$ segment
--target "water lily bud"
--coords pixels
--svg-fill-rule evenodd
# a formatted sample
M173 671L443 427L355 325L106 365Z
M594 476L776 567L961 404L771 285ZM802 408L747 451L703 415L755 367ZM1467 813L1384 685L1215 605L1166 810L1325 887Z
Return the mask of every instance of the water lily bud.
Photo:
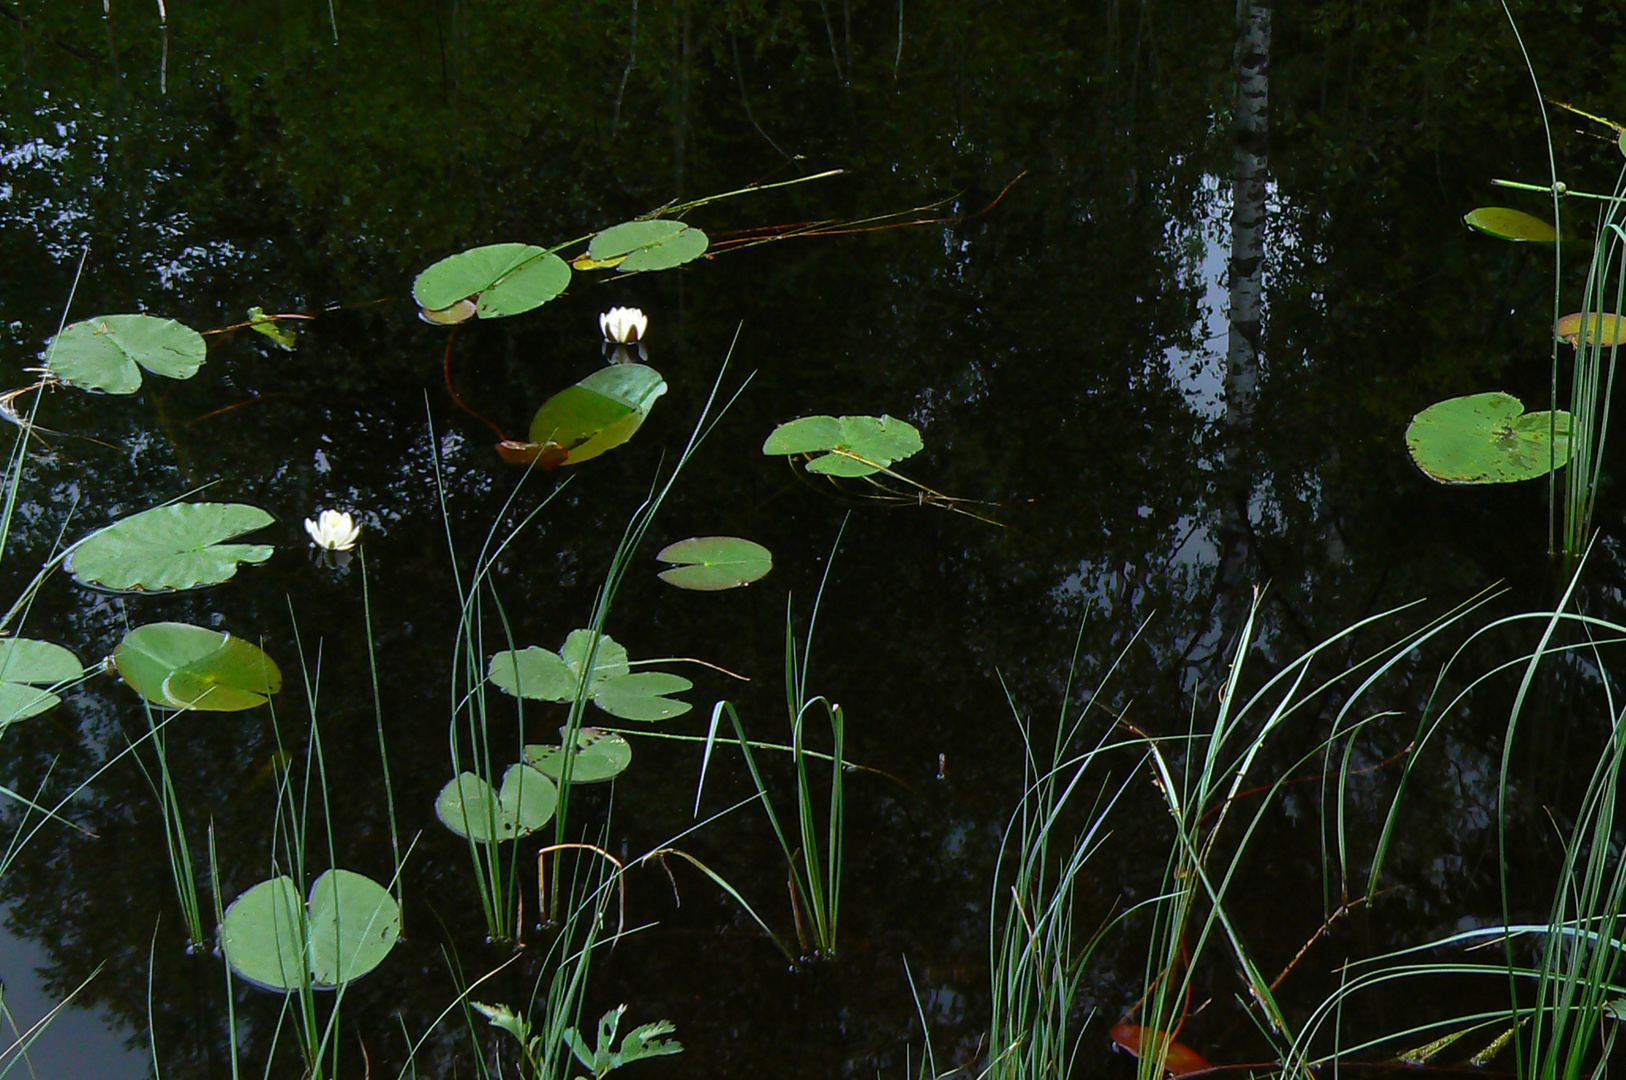
M637 343L643 336L647 326L647 317L639 308L615 307L599 316L600 326L606 341L622 344Z
M319 512L316 519L306 519L304 524L315 546L327 551L347 551L354 547L359 538L361 530L360 526L354 523L350 514L339 510L327 509Z

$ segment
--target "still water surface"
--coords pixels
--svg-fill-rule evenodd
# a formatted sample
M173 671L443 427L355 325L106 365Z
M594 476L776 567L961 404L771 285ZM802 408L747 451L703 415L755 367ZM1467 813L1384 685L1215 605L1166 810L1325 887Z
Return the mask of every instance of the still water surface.
M19 7L7 16L0 149L0 278L7 359L19 387L63 316L146 310L207 330L240 321L250 307L312 314L293 353L245 331L217 338L200 377L121 398L51 393L40 422L64 433L30 459L4 571L14 593L66 536L196 490L271 510L276 557L220 588L168 597L109 598L53 579L25 629L96 659L139 623L183 619L261 640L291 678L276 710L183 718L171 765L195 848L214 824L224 901L268 875L276 724L301 753L307 731L294 627L315 673L337 862L387 881L392 869L356 565L338 572L311 566L300 521L321 506L350 507L363 520L384 717L402 836L421 836L406 870L407 940L345 998L346 1069L395 1070L458 993L446 957L480 974L512 955L485 942L464 845L435 822L432 800L446 779L457 584L520 478L494 454L495 434L448 395L516 435L543 399L602 364L596 314L620 303L648 312L650 360L672 387L632 443L591 463L528 480L521 511L570 480L499 562L495 579L517 642L555 648L587 615L625 521L681 447L726 357L728 387L751 381L676 484L605 626L636 657L702 657L753 681L692 667L694 710L664 730L703 733L714 699L734 699L755 736L782 740L785 602L803 628L844 515L850 514L819 613L809 688L845 706L850 774L840 956L794 972L733 901L683 867L634 876L630 918L655 923L595 967L586 1013L629 1002L628 1022L672 1019L685 1053L634 1067L648 1076L901 1076L922 1038L903 963L912 969L942 1065L976 1063L986 1027L989 899L1000 835L1021 791L1022 748L1011 705L1049 731L1083 626L1073 711L1123 654L1099 701L1159 735L1206 716L1251 585L1265 585L1259 671L1395 604L1425 601L1341 653L1344 663L1501 580L1491 616L1552 602L1542 486L1442 489L1409 464L1401 436L1409 416L1439 398L1497 388L1544 401L1552 270L1545 254L1469 234L1460 215L1499 196L1488 180L1547 176L1536 98L1499 10L1392 1L1278 6L1270 55L1262 356L1250 420L1232 424L1226 384L1232 189L1233 11L1221 3L727 5L591 3L557 11L426 0L377 8L248 0L206 11ZM47 830L0 883L15 938L0 978L59 998L106 960L81 999L113 1032L94 1070L41 1055L38 1076L139 1074L147 1064L112 1047L155 1038L166 1077L225 1076L228 1039L219 960L187 955L154 790L128 762L105 773L71 808L84 833ZM1382 902L1346 921L1283 989L1293 1016L1322 999L1336 962L1495 916L1495 773L1507 703L1493 691L1468 703L1419 777ZM588 276L532 313L449 332L418 321L408 289L423 266L474 243L563 241L678 200L833 168L842 176L717 203L688 218L712 234L904 212L881 230L837 226L646 276ZM920 427L927 447L902 471L999 523L817 481L758 450L773 425L809 413L890 413ZM1317 784L1303 785L1266 820L1235 902L1262 968L1277 971L1325 920ZM1539 806L1565 805L1600 738L1588 683L1559 681L1545 691L1540 743L1520 758L1515 858L1533 890L1516 904L1543 918L1556 858ZM7 735L1 780L14 790L62 793L143 728L134 695L106 677ZM613 795L611 848L635 856L690 825L700 761L694 745L644 738ZM1157 889L1170 836L1149 784L1137 786L1086 881L1082 926ZM1548 94L1626 114L1593 14L1522 16ZM762 816L744 809L684 841L789 935L784 861ZM694 534L742 534L775 552L770 577L734 593L679 593L654 580L654 549ZM1141 996L1145 927L1128 921L1091 967L1080 1075L1129 1075L1104 1030ZM1377 724L1359 762L1374 765L1407 745L1445 648L1406 663L1370 695ZM1217 1062L1259 1060L1234 971L1218 962L1200 980L1212 1003L1181 1035ZM278 998L238 988L242 1067L299 1069L291 1048L271 1049ZM1586 597L1603 616L1619 606L1618 507L1606 488ZM461 1023L443 1022L417 1059L422 1075L468 1075L478 1051ZM1562 133L1558 168L1572 184L1611 185L1610 144ZM528 927L526 956L489 986L485 1000L525 1001L537 977L545 936ZM1355 803L1350 831L1369 847L1394 779L1377 769ZM738 760L722 754L706 784L711 810L750 792ZM1416 1004L1378 999L1347 1022L1391 1031ZM1277 777L1314 743L1322 716L1256 770ZM1491 638L1468 658L1473 671L1509 656L1517 641ZM597 829L612 797L583 788L577 818ZM563 722L563 711L526 713L533 742ZM88 1047L78 1013L47 1042Z

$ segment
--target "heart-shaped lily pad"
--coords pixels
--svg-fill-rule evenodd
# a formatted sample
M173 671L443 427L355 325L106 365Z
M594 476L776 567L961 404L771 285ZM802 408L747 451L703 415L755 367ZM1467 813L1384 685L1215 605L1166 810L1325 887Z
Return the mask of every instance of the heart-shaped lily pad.
M481 843L514 839L532 833L550 820L556 810L558 791L552 780L528 765L514 764L506 771L500 791L495 791L486 779L470 772L464 772L444 786L436 800L436 815L453 832Z
M772 568L772 553L760 544L737 537L714 536L689 538L666 546L656 556L657 560L678 565L660 572L658 576L669 584L694 591L720 591L751 583L765 576Z
M505 317L528 311L554 298L568 286L571 274L569 264L542 248L527 244L507 243L476 247L438 261L419 274L414 283L413 296L435 322L457 322L457 318L437 317L466 299L473 302L479 318Z
M1464 223L1475 230L1497 238L1512 241L1553 243L1557 238L1556 230L1551 224L1524 212L1508 208L1488 207L1475 209L1463 217Z
M401 915L398 904L387 889L363 875L336 868L323 873L312 886L308 904L301 901L293 880L283 875L260 883L241 894L225 911L220 937L222 951L233 970L242 978L263 988L286 993L304 988L332 990L371 971L387 956L399 938Z
M836 417L816 415L781 424L766 439L761 451L768 455L811 455L806 467L809 472L846 477L866 476L920 451L923 445L919 430L905 421L887 416L850 416Z
M651 671L631 674L605 679L594 685L593 702L597 707L621 719L647 722L665 720L688 712L692 707L691 703L664 696L692 689L692 683L683 677L664 672Z
M1444 400L1415 415L1406 432L1406 442L1414 460L1428 476L1443 483L1462 484L1508 483L1535 478L1569 462L1571 415L1565 411L1525 413L1519 399L1502 392L1489 392Z
M623 719L649 721L665 719L688 712L692 704L664 696L693 688L691 683L682 677L659 672L632 673L626 649L607 635L600 634L586 694L601 709ZM537 647L499 652L491 660L487 670L492 682L507 693L528 699L561 702L574 700L594 640L591 630L579 629L571 632L559 654L551 654Z
M10 723L34 716L58 704L61 698L44 687L58 686L77 680L83 675L83 667L73 653L59 645L31 639L0 638L0 730Z
M142 385L141 367L157 375L178 379L191 378L206 359L206 344L198 332L176 321L143 314L103 315L67 326L49 342L47 370L71 386L123 395L135 392Z
M240 711L258 706L281 689L282 677L277 665L259 647L227 633L183 623L164 622L145 625L129 632L114 651L114 664L125 681L148 701L161 707L205 711Z
M78 542L67 559L67 569L82 584L113 591L173 591L221 583L233 577L240 563L263 563L274 549L264 544L228 544L223 542L269 525L275 519L262 509L244 504L216 503L177 503L150 509L119 520Z
M577 733L577 750L571 766L571 783L591 783L609 780L627 769L632 759L631 744L619 734L592 727L581 727ZM562 776L564 765L564 746L550 744L530 744L525 747L525 759L537 770L556 780Z
M601 231L592 238L585 261L578 264L585 268L613 267L624 273L670 269L699 257L708 249L709 239L703 231L670 219L650 219L623 223Z

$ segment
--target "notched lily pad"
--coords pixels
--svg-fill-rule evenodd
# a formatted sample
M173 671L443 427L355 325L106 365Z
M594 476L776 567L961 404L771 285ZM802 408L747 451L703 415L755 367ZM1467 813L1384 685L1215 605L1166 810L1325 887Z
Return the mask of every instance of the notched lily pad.
M174 591L221 583L233 577L240 563L260 563L271 557L272 546L257 544L228 544L223 542L266 526L276 520L264 510L244 504L216 503L178 503L147 510L122 519L94 533L78 543L68 557L66 567L80 584L113 591Z
M466 300L474 305L474 314L483 319L509 316L528 311L554 298L568 286L571 273L568 263L536 245L505 243L477 247L444 258L417 275L412 292L427 321L448 324L458 322L467 317L460 304Z
M810 455L806 468L810 472L847 477L858 477L871 474L919 451L924 446L918 429L905 421L887 416L851 416L835 417L818 415L798 419L778 426L766 439L761 450L768 455Z
M667 384L658 372L642 364L619 364L606 366L548 399L537 412L529 430L529 443L517 445L534 449L532 456L543 455L539 467L550 468L558 464L579 464L627 442L638 431L657 399L667 392ZM522 463L519 458L504 454L506 459Z
M103 315L69 325L49 342L47 370L69 385L85 389L120 394L134 393L142 385L141 369L170 378L181 379L191 378L206 360L206 345L200 333L174 320L142 314Z
M325 872L313 883L308 903L301 900L293 880L283 875L246 889L225 911L219 939L223 953L236 975L262 988L282 992L335 989L371 971L381 963L399 939L401 916L399 906L387 889L363 875L348 870L336 869Z
M623 719L646 721L664 720L690 711L692 704L665 696L693 688L685 678L661 672L632 673L627 650L607 635L600 634L585 694L601 710ZM591 630L579 629L571 632L559 653L553 655L537 647L499 652L488 664L488 674L492 682L507 693L533 700L563 702L573 700L581 683L593 642Z
M691 711L691 703L665 696L690 690L693 684L683 677L664 672L652 671L624 675L605 679L595 685L593 697L594 704L612 715L622 719L646 722L666 720Z
M676 587L698 591L720 591L748 584L764 577L772 568L772 553L760 544L737 537L715 536L687 538L667 546L655 555L658 561L679 564L658 574L661 579Z
M1517 397L1501 392L1489 392L1444 400L1415 415L1406 432L1406 442L1413 458L1426 475L1442 483L1461 484L1509 483L1538 477L1566 464L1570 455L1571 415L1565 411L1526 413Z
M1558 236L1552 225L1527 213L1509 208L1495 207L1477 208L1463 217L1464 223L1472 229L1500 239L1522 242L1555 242Z
M670 269L700 257L709 247L709 239L703 231L672 219L650 219L623 223L601 231L592 238L585 259L576 262L581 269L613 267L623 273Z
M1619 314L1607 313L1591 313L1586 319L1586 343L1609 347L1626 343L1626 325ZM1583 319L1580 312L1562 316L1555 325L1555 337L1572 345L1581 344Z
M257 646L227 633L183 623L160 622L130 630L114 651L114 663L122 678L147 701L161 707L202 711L240 711L258 706L281 689L282 677L277 665Z
M454 833L481 843L515 839L535 831L552 818L557 805L558 791L552 780L527 764L514 764L506 770L500 792L495 790L486 779L470 772L464 772L444 786L436 800L436 815Z
M60 698L47 687L56 687L75 681L83 675L83 667L75 655L60 645L32 639L0 638L0 732L8 724L37 715L60 703Z
M576 753L571 766L571 783L591 783L609 780L626 770L632 759L631 744L619 734L592 727L582 727L577 732ZM562 776L564 765L564 745L530 744L525 747L525 760L542 773L557 781Z

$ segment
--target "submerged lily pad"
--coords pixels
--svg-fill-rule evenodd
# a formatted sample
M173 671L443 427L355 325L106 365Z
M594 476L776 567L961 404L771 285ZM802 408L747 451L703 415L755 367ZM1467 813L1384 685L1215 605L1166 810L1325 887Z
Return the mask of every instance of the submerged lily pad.
M625 443L636 433L657 400L667 391L667 384L658 372L642 364L617 364L599 370L546 400L532 421L529 434L530 442L541 449L554 448L563 454L562 464L579 464Z
M145 625L128 632L115 650L113 660L122 678L146 700L161 707L207 711L240 711L258 706L281 689L282 677L277 665L257 646L227 633L183 623L164 622Z
M266 315L262 308L256 306L249 309L248 314L251 329L265 336L285 351L294 351L297 346L297 331L291 327L282 326L276 317Z
M1523 242L1555 242L1558 236L1552 225L1527 213L1509 208L1495 207L1477 208L1463 217L1464 223L1475 230L1500 239Z
M835 417L818 415L798 419L778 426L768 437L761 450L768 455L812 455L805 468L810 472L847 477L858 477L871 474L919 451L924 446L918 429L905 421L887 416L851 416Z
M620 734L591 727L582 727L577 732L576 751L571 768L571 783L591 783L609 780L627 769L632 759L631 744ZM539 771L556 780L562 776L564 765L564 746L550 744L529 744L524 751L526 760Z
M1407 429L1406 440L1413 459L1428 476L1443 483L1464 484L1508 483L1535 478L1569 462L1571 415L1565 411L1526 413L1518 399L1504 392L1489 392L1450 399L1434 404L1416 415Z
M486 779L470 772L464 772L444 786L436 799L436 814L444 824L458 835L483 843L515 839L535 831L553 817L559 792L551 779L526 764L514 764L506 771L500 792L494 790Z
M60 645L32 639L0 638L0 731L8 724L42 713L60 702L60 698L45 687L57 686L79 679L83 674L83 667L73 653Z
M1607 347L1626 343L1626 325L1620 315L1609 313L1591 313L1586 320L1586 344L1595 344ZM1578 346L1582 337L1582 313L1573 313L1562 317L1555 323L1555 338Z
M614 267L621 273L670 269L700 257L709 247L709 239L703 231L670 219L651 219L623 223L601 231L591 239L584 267Z
M359 873L335 868L322 874L313 884L308 904L302 902L292 879L283 875L260 883L243 892L226 910L221 926L220 945L228 962L240 978L266 989L289 992L307 987L319 990L335 989L373 970L387 956L399 938L401 915L397 902L384 887Z
M669 584L694 591L720 591L751 583L764 577L772 568L772 553L762 545L737 537L714 536L689 538L666 546L656 556L657 561L679 564L660 572L658 576Z
M67 326L48 343L48 370L66 383L80 388L119 394L133 393L143 384L140 368L169 378L186 379L194 375L206 359L206 345L200 333L174 320L141 314L103 315Z
M466 300L472 301L479 318L505 317L528 311L554 298L568 286L571 272L567 262L535 245L505 243L477 247L444 258L417 275L412 292L420 307L430 314L430 321L457 322L458 318L436 318Z
M263 563L274 551L269 545L222 543L270 524L276 519L262 509L244 504L214 503L177 503L140 512L99 530L77 544L67 560L67 569L79 583L115 591L173 591L221 583L233 577L240 562Z

